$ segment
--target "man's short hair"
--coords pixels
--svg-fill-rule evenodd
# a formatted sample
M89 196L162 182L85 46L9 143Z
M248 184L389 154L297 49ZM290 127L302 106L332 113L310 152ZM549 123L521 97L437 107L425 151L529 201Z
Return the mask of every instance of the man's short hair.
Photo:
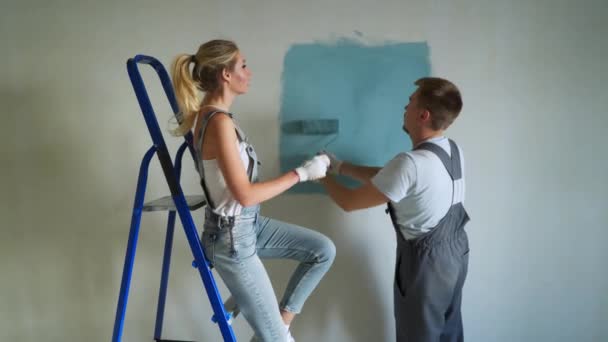
M459 89L451 82L445 79L433 77L419 78L415 83L418 87L418 105L423 108L427 109L431 114L431 125L434 130L446 129L450 126L459 114L463 105Z

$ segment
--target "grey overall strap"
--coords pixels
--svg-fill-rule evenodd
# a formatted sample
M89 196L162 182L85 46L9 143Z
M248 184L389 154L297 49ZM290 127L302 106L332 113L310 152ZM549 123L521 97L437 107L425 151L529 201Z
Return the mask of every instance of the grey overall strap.
M446 169L452 180L452 196L451 205L455 204L454 203L454 182L462 177L462 173L460 161L460 157L458 149L455 143L449 138L450 148L450 156L446 153L444 149L434 143L428 142L423 143L415 148L415 150L426 150L431 152L435 154L441 161Z
M435 154L441 161L446 169L452 180L452 205L454 201L454 181L460 179L462 175L461 165L459 151L455 143L449 138L451 156L447 154L443 148L431 142L425 142L416 147L415 150L426 150ZM385 211L388 215L389 214L394 225L396 225L396 211L390 202L389 202Z
M446 153L444 149L434 143L428 142L423 143L415 148L415 150L426 150L431 152L435 154L442 162L453 181L460 179L462 176L461 163L460 158L459 151L455 143L449 138L450 147L450 151L451 157Z

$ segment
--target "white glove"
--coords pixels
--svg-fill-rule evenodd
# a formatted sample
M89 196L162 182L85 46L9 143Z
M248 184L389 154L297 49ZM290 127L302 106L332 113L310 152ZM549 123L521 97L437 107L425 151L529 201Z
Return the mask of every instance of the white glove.
M328 171L331 174L335 175L339 175L340 173L340 169L343 163L343 161L338 159L335 155L325 150L323 150L319 153L324 154L326 154L330 160L330 165Z
M330 164L330 160L328 156L324 154L320 154L307 161L303 163L303 165L295 169L295 172L299 175L300 182L304 182L310 180L317 180L325 177L328 168Z

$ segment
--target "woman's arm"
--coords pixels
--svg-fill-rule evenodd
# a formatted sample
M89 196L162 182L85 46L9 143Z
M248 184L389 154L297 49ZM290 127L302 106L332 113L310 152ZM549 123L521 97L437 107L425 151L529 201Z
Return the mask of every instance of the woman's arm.
M294 185L299 182L299 177L296 172L291 171L271 180L257 183L251 183L241 159L235 143L237 139L234 124L231 118L226 115L216 115L209 122L208 132L214 135L214 139L217 143L217 157L218 165L224 177L228 188L238 202L244 206L250 206L261 203L278 195L289 189Z

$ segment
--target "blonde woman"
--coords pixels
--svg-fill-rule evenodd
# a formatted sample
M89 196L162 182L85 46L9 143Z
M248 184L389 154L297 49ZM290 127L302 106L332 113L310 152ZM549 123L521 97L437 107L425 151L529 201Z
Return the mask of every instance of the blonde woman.
M331 266L335 256L335 246L329 238L315 231L259 215L259 204L282 193L299 182L321 179L325 176L330 161L326 155L316 156L299 167L276 178L262 182L258 181L258 159L255 151L235 121L230 108L236 97L247 92L251 73L242 54L234 42L225 40L211 40L201 45L195 55L181 54L175 58L172 68L173 84L183 119L176 132L184 134L194 128L194 141L202 187L207 199L204 229L201 239L206 258L216 269L233 296L243 315L254 330L254 340L269 341L294 341L288 328L296 314L300 313L305 301ZM296 260L299 264L290 279L282 300L278 303L261 258L280 258ZM205 93L201 100L199 92Z

